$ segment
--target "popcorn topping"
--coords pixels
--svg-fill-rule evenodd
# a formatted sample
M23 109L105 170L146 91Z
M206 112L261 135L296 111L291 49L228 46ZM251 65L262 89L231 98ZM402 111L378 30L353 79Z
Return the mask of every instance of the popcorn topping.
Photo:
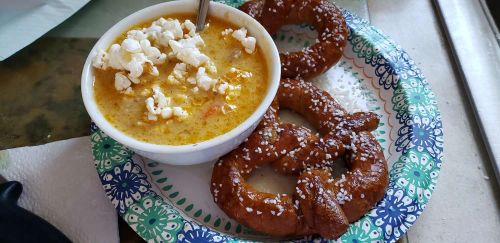
M198 87L206 91L207 91L218 81L215 79L213 79L206 74L205 69L204 67L200 67L196 75L196 82Z
M92 60L92 63L93 67L100 69L106 70L108 66L108 55L106 52L99 48L96 54Z
M251 54L255 51L256 43L256 38L252 37L247 37L247 29L243 27L237 30L227 29L222 32L222 35L225 36L231 33L232 33L232 37L241 42L242 45L247 53Z
M126 51L132 53L136 53L141 52L142 49L140 44L137 40L131 39L126 39L122 41L121 47Z
M181 107L173 107L173 112L174 116L181 117L179 118L184 118L188 116L188 115L187 111L183 110Z
M171 85L182 85L184 90L189 90L194 94L204 91L222 95L234 95L230 91L241 90L241 85L232 85L224 80L227 80L252 77L251 73L232 68L229 73L234 73L230 75L225 74L224 79L210 77L217 74L216 64L199 49L205 46L204 41L196 31L196 25L188 19L182 23L176 19L169 19L159 18L146 28L130 30L126 34L126 38L120 43L113 43L107 52L101 49L97 50L92 61L93 67L104 70L110 68L116 70L114 84L116 90L125 94L133 94L133 85L141 83L141 78L145 71L153 76L160 76L160 69L156 66L169 62L177 62L171 72L167 77L167 82ZM145 100L147 120L154 121L160 117L164 119L169 119L173 117L184 118L188 116L188 112L179 106L175 106L171 104L172 99L164 95L159 86L153 86L152 95ZM230 35L241 43L247 53L255 52L256 41L255 37L247 37L247 31L244 27L237 30L227 29L223 31L221 35ZM225 104L219 108L224 114L236 108L236 106L229 104ZM172 97L175 103L189 102L189 97L185 95L181 98L177 96ZM139 94L147 97L152 92L148 89L144 89ZM195 86L190 88L184 84Z
M164 63L166 59L166 55L161 53L158 48L152 47L147 39L141 40L140 42L134 39L124 39L121 44L113 44L109 49L108 54L101 50L99 50L93 61L93 66L105 70L109 67L119 70L125 70L130 72L126 75L130 82L137 84L140 83L140 76L143 74L145 65L150 65L149 69L151 74L157 76L159 75L158 69L153 64L160 64ZM116 84L117 83L124 84L123 73L121 75L115 76L115 86L119 92L120 90ZM118 77L121 80L117 80Z
M192 66L197 67L205 63L209 60L208 56L202 54L198 47L205 45L202 39L198 34L197 36L184 39L177 41L173 40L169 41L169 44L172 49L173 53L176 57L178 59L183 62Z
M182 26L186 29L187 29L189 33L188 34L189 36L194 37L196 34L196 27L190 20L186 20L183 24Z
M226 90L229 88L229 84L225 82L221 83L217 88L217 92L220 94L225 94Z
M188 116L188 112L181 107L177 106L171 107L171 97L166 97L158 86L152 87L153 96L146 99L147 119L152 121L156 121L158 119L158 115L164 119L168 119L172 117L184 118Z
M148 60L149 60L155 65L164 63L166 60L166 54L160 52L158 48L151 46L151 42L147 39L145 39L140 41L140 46Z
M168 46L168 42L171 40L177 40L183 38L184 35L181 24L178 19L170 20L172 19L166 20L164 18L160 18L152 23L150 27L144 30L146 34L154 40L158 41L160 45L164 46Z
M130 88L131 84L130 80L122 73L124 72L118 72L116 73L115 74L115 89L119 91L122 91L127 89Z
M114 44L110 46L108 54L108 66L114 69L123 70L123 67L120 60L121 59L120 52L121 46L118 44Z
M147 39L147 36L143 31L139 30L131 30L127 32L127 38L129 39L133 39L139 41L146 39Z
M181 82L185 80L188 73L187 72L187 67L185 63L177 63L173 69L172 73L167 77L168 81L172 83L174 83Z
M163 64L167 58L167 54L161 52L159 48L151 44L151 41L155 41L161 46L170 46L170 41L180 40L181 45L177 45L182 49L174 50L177 54L177 58L184 62L197 66L207 61L208 57L202 54L196 47L196 46L204 43L200 36L196 34L196 28L192 22L187 19L182 25L177 19L173 20L161 18L152 23L150 27L139 30L131 30L127 32L127 37L120 44L116 43L112 45L107 53L101 49L97 51L92 63L94 67L105 70L109 67L118 70L124 70L129 71L127 78L133 83L140 83L140 76L143 74L145 65L150 65L149 69L149 73L155 76L159 76L159 71L155 65ZM187 30L189 36L193 37L186 40L182 40L184 36L183 28ZM124 83L122 79L114 82ZM183 48L187 46L190 48Z
M231 34L234 30L230 28L227 28L229 29L225 29L224 32L223 30L221 34L224 36Z
M256 39L253 37L247 37L241 41L241 43L245 49L246 52L250 54L254 52L255 50L256 43Z

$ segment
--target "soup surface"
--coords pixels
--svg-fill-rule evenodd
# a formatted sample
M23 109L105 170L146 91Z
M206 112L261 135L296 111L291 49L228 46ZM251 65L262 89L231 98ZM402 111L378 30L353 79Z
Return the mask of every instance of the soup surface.
M135 138L150 143L176 145L192 144L210 139L223 134L238 126L254 112L265 96L268 84L268 71L262 52L255 43L255 38L246 36L246 31L223 20L212 17L207 18L208 27L199 33L190 32L191 23L196 19L191 15L164 16L164 21L151 21L131 28L142 33L128 31L116 39L115 43L121 43L120 49L112 46L98 54L93 64L95 77L94 86L95 98L99 108L107 120L118 129ZM182 37L172 38L174 31L164 31L177 23L181 23L183 31ZM148 43L127 39L135 39L140 40L146 38L152 47L156 47L161 53L149 50ZM199 37L203 40L204 44L195 44L200 53L191 48ZM175 51L173 46L179 43L183 47ZM152 62L143 60L144 55L136 53L144 53ZM206 61L196 66L198 60ZM255 50L249 50L254 42ZM140 52L137 42L143 48ZM141 63L141 68L133 64ZM138 70L143 73L137 77Z

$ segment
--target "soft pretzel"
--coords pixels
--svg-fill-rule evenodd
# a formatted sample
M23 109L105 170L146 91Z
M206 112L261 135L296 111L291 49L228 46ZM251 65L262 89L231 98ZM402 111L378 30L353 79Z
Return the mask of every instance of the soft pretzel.
M371 131L376 129L379 121L376 114L369 112L360 112L349 114L325 91L319 90L309 83L293 80L283 79L278 94L281 107L293 110L301 115L313 125L322 134L326 134L321 138L310 138L311 141L304 146L300 146L273 163L273 166L275 170L285 174L296 174L304 169L308 166L323 166L334 157L337 157L345 152L344 144L349 142L350 135L347 131L357 132L362 131Z
M316 43L309 47L305 48L301 51L288 53L280 53L282 72L282 78L301 78L308 79L324 72L339 61L342 55L343 49L346 44L348 32L345 20L340 10L332 3L327 0L251 0L240 6L240 10L244 11L262 24L269 33L273 34L277 32L282 25L290 24L305 23L311 24L318 33Z
M256 129L245 142L215 164L212 175L211 190L215 202L230 217L251 228L271 235L284 236L318 234L328 239L336 238L346 231L349 223L355 221L370 209L383 196L388 183L387 166L381 147L369 131L375 129L378 124L378 117L372 113L361 113L349 114L339 106L327 92L319 90L309 83L293 80L282 80L277 96L278 100L273 103ZM294 195L264 193L257 191L244 180L259 166L273 163L274 168L283 173L299 175ZM277 113L280 105L293 110L301 114L319 130L322 137L312 133L308 129L290 124L281 124ZM339 178L332 178L329 166L337 157L346 156L349 171Z

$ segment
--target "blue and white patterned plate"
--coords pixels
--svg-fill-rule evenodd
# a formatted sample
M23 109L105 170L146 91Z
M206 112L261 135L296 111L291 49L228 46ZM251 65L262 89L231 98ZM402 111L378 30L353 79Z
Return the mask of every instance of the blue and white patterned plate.
M416 220L427 204L435 188L443 157L443 136L441 118L434 95L429 86L428 82L405 51L377 29L371 26L367 22L344 11L350 31L349 42L342 59L338 65L350 72L359 80L363 92L370 100L370 109L380 115L381 124L374 134L382 145L390 167L390 183L386 195L376 206L357 222L351 224L347 232L337 240L343 242L393 242L400 238ZM228 218L213 202L209 190L211 165L200 165L188 167L168 166L142 158L109 137L93 124L91 137L93 154L96 168L106 193L118 212L135 231L148 242L200 242L261 241L269 238L243 226ZM287 26L274 37L278 47L294 45L298 47L306 46L316 38L308 26ZM278 239L291 242L326 241L308 237L299 239ZM233 6L240 6L242 0L228 0L227 3Z

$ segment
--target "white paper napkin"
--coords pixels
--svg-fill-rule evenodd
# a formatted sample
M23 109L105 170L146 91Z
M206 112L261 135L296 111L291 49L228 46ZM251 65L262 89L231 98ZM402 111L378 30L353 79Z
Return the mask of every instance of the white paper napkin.
M69 17L86 4L90 0L25 0L21 1L15 0L0 0L0 61L8 57L34 41Z
M0 173L8 180L16 180L21 182L24 188L19 205L45 219L63 232L72 242L93 243L103 242L110 243L119 241L116 211L105 195L93 164L90 142L89 137L81 137L33 147L24 147L0 151Z

